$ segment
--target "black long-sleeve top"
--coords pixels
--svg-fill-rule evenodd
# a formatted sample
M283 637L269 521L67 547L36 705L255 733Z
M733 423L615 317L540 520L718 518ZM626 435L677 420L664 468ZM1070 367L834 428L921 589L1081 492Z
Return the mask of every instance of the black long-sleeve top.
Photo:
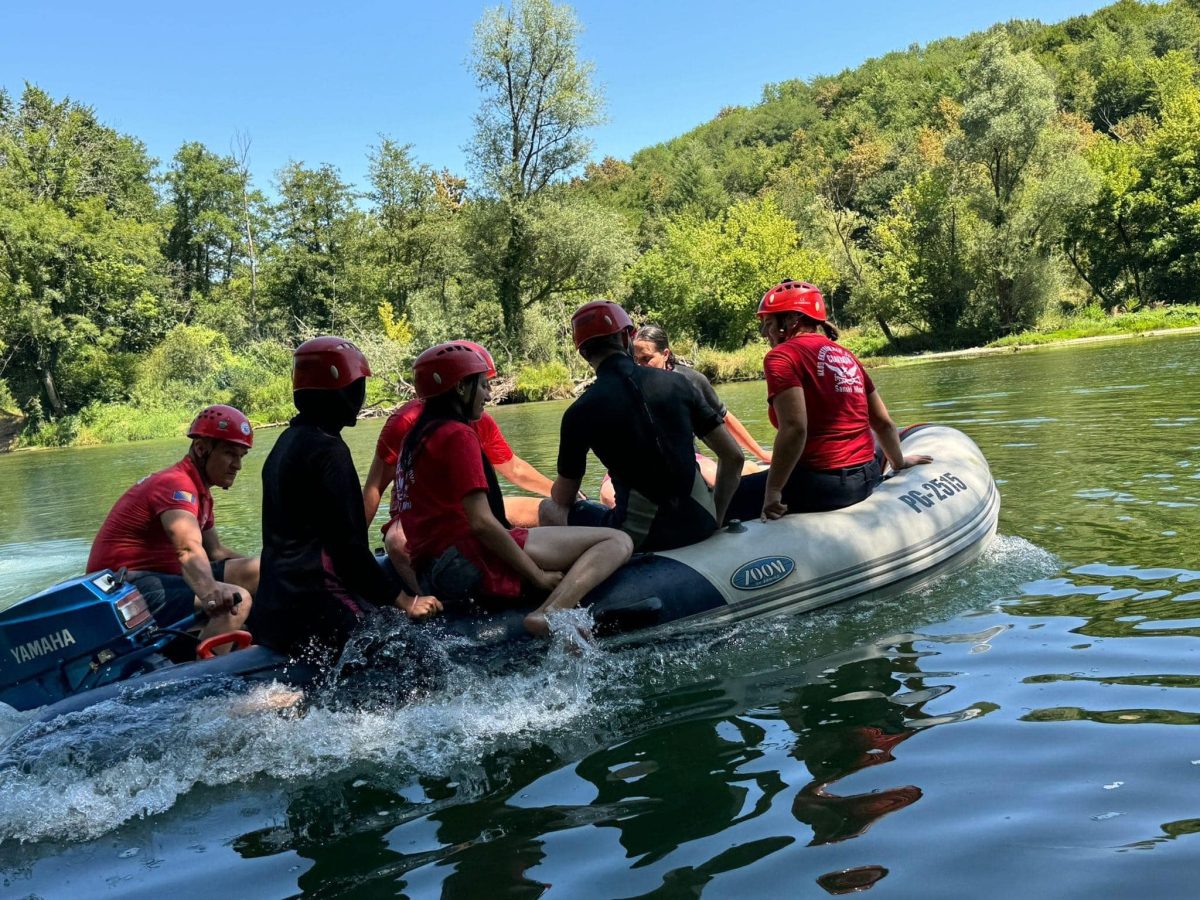
M257 642L287 653L300 653L306 645L335 650L341 647L357 623L368 613L363 603L385 606L393 602L397 591L379 567L369 545L359 480L348 447L339 435L302 414L294 418L273 447L264 466L262 508L263 542L260 583L247 625Z

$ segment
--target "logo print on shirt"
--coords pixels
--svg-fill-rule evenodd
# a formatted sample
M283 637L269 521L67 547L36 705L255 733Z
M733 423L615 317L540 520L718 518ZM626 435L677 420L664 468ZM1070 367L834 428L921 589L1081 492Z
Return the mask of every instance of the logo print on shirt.
M172 500L190 503L195 503L195 495L189 492L182 490L176 490L172 496Z
M834 376L834 390L841 393L865 393L861 368L850 353L837 345L827 344L818 351L817 377L823 377L827 368Z

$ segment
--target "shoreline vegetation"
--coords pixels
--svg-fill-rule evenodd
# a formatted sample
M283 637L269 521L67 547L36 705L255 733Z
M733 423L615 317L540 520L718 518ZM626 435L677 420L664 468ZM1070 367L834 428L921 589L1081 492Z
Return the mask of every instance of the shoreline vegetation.
M845 333L840 341L861 357L864 367L874 369L916 365L941 360L1075 346L1084 344L1173 335L1200 334L1200 305L1147 310L1102 318L1071 317L1045 322L1041 327L997 340L983 346L945 350L915 350L905 353L887 353L886 341L881 348L877 335ZM0 453L25 450L111 445L117 443L182 436L190 420L190 413L173 423L161 408L140 413L121 403L119 416L141 421L113 433L93 427L66 443L18 445L24 420L0 407ZM588 380L573 377L566 365L520 367L513 376L502 373L497 380L500 405L572 398ZM717 384L762 380L761 362L766 346L753 344L733 352L699 348L684 357ZM394 406L410 399L411 395L377 396L364 412L362 419L386 416ZM281 427L288 421L287 417L255 424L258 429ZM106 418L100 413L94 421L101 422Z
M621 159L596 157L590 135L605 118L600 72L578 53L581 23L571 6L552 0L511 0L481 14L467 65L479 91L463 173L417 160L411 144L389 136L383 107L363 183L348 184L332 164L290 162L269 183L253 176L251 136L238 135L227 153L187 140L170 159L153 159L141 139L105 124L102 111L27 83L19 93L0 88L0 444L49 447L109 444L181 434L198 410L214 402L235 405L259 428L291 418L290 349L315 334L343 334L361 346L373 368L366 404L381 411L410 395L410 363L423 348L455 337L487 345L498 362L497 393L510 403L568 397L590 374L571 346L571 310L598 296L621 302L637 322L665 327L677 352L718 383L759 378L762 354L754 301L785 277L819 286L847 345L867 366L906 365L928 359L1200 325L1200 0L1124 1L1054 24L1015 19L972 34L898 49L845 71L765 85L758 103L728 107L686 133Z

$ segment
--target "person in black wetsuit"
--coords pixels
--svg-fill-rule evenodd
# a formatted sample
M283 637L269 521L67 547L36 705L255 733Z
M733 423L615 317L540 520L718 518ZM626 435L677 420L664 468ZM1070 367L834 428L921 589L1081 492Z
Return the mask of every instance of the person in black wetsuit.
M246 626L257 642L289 655L321 661L333 658L374 607L395 606L401 588L384 575L370 548L361 498L361 486L348 448L339 433L345 427L352 427L365 399L365 379L371 371L359 348L339 337L319 337L305 342L295 351L293 375L294 401L299 412L273 446L263 469L263 547L259 593Z
M561 423L558 472L550 500L544 501L540 513L542 524L606 526L626 531L638 551L664 550L699 542L715 530L741 477L742 453L719 417L690 382L665 371L638 366L628 353L634 328L623 308L609 301L596 301L583 305L572 317L574 344L596 373L595 383L568 409ZM615 487L616 505L612 510L591 501L574 502L586 469L586 456L590 448L608 469ZM714 490L704 482L695 459L692 437L698 437L718 455L718 472Z

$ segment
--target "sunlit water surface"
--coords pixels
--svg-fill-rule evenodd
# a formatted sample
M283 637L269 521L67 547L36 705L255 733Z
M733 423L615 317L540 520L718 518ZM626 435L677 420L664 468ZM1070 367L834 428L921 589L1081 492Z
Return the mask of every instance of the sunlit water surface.
M1002 492L1001 535L979 563L919 593L887 601L854 601L799 618L781 618L653 644L570 653L561 644L513 659L480 658L435 645L420 657L445 683L415 701L314 708L300 716L262 711L271 689L247 698L219 685L139 692L43 730L0 760L0 890L3 896L345 896L823 896L863 889L878 897L1134 896L1192 897L1200 833L1200 432L1195 397L1200 339L1176 337L878 370L876 380L898 422L940 421L966 430L986 452ZM93 533L116 496L134 480L179 458L181 442L0 456L0 607L82 568ZM233 491L217 498L217 521L226 544L258 550L259 468L275 435L265 431ZM501 408L495 414L520 455L551 472L563 403ZM722 396L761 439L769 438L761 383L722 387ZM379 423L364 423L346 434L364 473ZM24 726L27 715L0 715L0 740Z

